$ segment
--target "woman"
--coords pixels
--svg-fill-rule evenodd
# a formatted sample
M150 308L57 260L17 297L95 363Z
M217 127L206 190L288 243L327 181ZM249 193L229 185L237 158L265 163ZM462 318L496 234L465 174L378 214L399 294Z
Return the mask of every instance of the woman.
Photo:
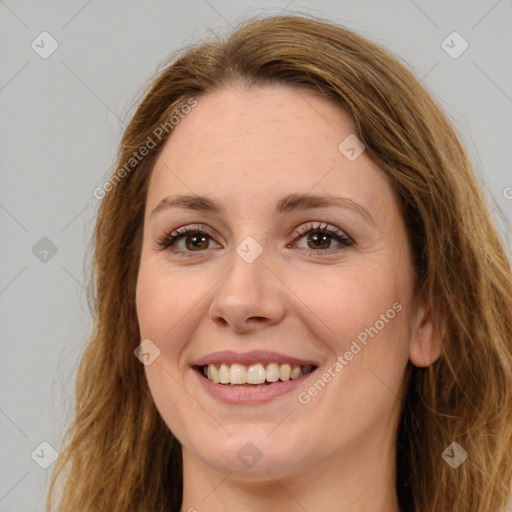
M54 473L47 506L51 510L58 481L63 487L57 510L160 511L287 510L332 511L498 512L504 509L510 489L512 424L512 284L510 266L491 221L484 196L465 151L443 113L418 81L385 50L349 31L325 21L297 16L278 16L247 22L224 41L213 41L187 49L153 80L124 135L114 175L94 194L103 198L96 227L93 284L95 323L78 375L76 415Z

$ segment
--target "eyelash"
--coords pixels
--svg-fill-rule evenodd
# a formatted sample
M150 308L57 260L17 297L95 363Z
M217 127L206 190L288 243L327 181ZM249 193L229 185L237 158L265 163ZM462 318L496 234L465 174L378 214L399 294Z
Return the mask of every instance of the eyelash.
M326 224L322 228L322 223L307 223L299 228L294 232L295 242L312 232L328 235L342 245L333 252L332 248L315 250L301 248L312 257L334 252L339 252L354 245L352 241L346 234L339 230ZM187 257L192 257L195 251L185 251L173 249L169 249L172 244L189 234L202 235L206 235L210 238L213 239L209 229L205 226L201 225L195 225L179 228L170 234L166 234L157 241L158 246L162 250L168 249L180 256ZM206 251L196 251L200 253Z

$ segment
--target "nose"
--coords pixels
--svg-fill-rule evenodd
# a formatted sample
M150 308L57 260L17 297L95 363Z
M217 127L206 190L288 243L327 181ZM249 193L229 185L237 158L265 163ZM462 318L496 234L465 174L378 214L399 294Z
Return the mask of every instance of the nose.
M251 262L247 261L233 250L232 267L216 286L209 310L210 319L218 326L224 329L228 328L237 333L256 331L278 323L284 316L285 307L286 287L281 280L276 277L276 270L271 269L264 250L257 259Z

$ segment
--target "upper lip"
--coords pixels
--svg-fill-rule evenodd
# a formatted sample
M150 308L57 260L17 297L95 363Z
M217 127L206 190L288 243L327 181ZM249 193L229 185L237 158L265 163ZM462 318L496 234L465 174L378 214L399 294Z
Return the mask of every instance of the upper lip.
M195 362L192 366L205 366L211 364L215 364L219 365L223 363L228 364L235 364L250 365L260 363L266 364L271 363L285 364L286 363L304 366L306 365L317 366L319 364L310 359L304 359L290 356L276 352L266 351L252 351L243 353L239 353L231 351L219 351L202 357Z

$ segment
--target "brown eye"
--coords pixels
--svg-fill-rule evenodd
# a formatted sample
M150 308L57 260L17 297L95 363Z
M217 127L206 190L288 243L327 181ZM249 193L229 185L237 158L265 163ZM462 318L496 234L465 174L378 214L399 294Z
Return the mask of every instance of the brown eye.
M179 255L188 256L192 253L196 253L203 252L210 248L210 241L214 241L212 237L202 225L198 225L180 228L164 237L158 241L158 244L161 249L167 249Z
M310 248L315 249L328 249L330 246L332 237L330 235L318 232L310 232L307 237L307 241Z
M353 246L352 240L344 233L338 229L327 225L313 224L311 223L302 227L295 233L296 237L296 245L287 245L287 247L297 247L312 255L316 256L328 253L340 252L344 249ZM210 242L214 242L213 238L202 225L198 225L181 228L164 237L158 241L158 245L162 250L167 249L173 253L182 256L192 256L193 253L200 253L212 248ZM304 238L306 246L299 244ZM333 247L333 240L337 244Z
M197 252L209 248L211 237L206 233L199 231L189 231L181 234L174 234L167 236L161 244L162 248L167 248L172 246L174 248L178 251L184 251ZM179 246L180 242L183 245Z
M194 234L190 234L184 237L185 246L187 250L194 251L198 250L207 249L209 245L209 237L199 233Z
M317 223L315 224L311 223L300 228L297 232L296 245L312 255L321 255L327 252L338 252L348 247L352 246L352 241L346 234L334 227L330 227L326 224L323 226ZM333 239L337 245L333 246ZM298 243L304 239L304 243Z

